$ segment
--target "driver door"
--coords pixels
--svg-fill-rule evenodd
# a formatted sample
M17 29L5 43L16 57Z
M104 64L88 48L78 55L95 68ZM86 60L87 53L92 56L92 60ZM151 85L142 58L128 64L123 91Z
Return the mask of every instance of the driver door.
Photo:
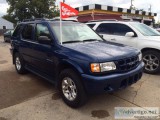
M51 33L48 26L47 25L47 24L38 23L37 25L36 23L36 28L35 32L36 42L33 47L34 60L34 64L38 70L46 75L50 76L50 77L54 78L55 73L54 68L55 68L54 57L55 56L54 53L53 39L51 35ZM45 42L43 43L38 41L38 40L40 36L47 37L46 41L50 40L50 43L45 44L47 43Z

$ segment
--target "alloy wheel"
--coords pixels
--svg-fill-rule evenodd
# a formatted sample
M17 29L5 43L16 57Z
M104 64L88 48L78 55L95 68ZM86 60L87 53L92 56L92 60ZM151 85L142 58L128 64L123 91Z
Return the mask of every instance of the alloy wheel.
M159 68L160 63L158 58L154 55L150 54L147 55L146 54L143 58L143 62L145 63L145 68L146 70L151 72L154 71Z
M63 79L62 82L62 90L65 97L70 101L74 101L76 99L77 95L77 90L76 86L74 82L71 78L67 77Z
M16 63L15 61L17 70L20 70L21 68L21 63L19 57L16 57Z

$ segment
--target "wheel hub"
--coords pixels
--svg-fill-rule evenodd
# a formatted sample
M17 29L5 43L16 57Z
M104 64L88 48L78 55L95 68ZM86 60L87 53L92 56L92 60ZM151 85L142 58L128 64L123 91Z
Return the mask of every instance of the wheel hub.
M149 65L153 65L153 61L151 60L149 61L148 62Z
M19 58L17 56L16 61L16 66L17 70L20 70L21 68L21 63Z
M75 84L71 78L67 77L63 79L62 82L62 90L65 97L70 101L72 101L76 99L77 95L77 89Z

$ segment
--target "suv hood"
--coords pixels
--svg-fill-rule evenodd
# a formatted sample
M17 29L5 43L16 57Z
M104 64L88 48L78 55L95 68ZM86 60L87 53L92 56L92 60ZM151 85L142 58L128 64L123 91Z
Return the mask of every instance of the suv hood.
M87 42L83 43L78 43L66 44L62 45L66 47L69 49L73 50L73 52L78 52L84 55L85 53L85 57L92 58L92 59L97 61L98 59L98 62L113 61L118 59L122 59L128 57L134 56L138 54L139 50L135 49L131 47L120 44L108 42ZM78 57L76 53L76 56L73 56L74 57ZM80 59L83 57L79 58ZM73 53L71 54L73 55Z

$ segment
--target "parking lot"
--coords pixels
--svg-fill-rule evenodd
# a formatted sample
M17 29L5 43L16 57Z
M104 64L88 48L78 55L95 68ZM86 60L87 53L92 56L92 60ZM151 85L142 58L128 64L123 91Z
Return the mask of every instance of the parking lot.
M67 119L74 120L86 120L95 119L114 120L114 108L117 107L160 107L160 74L156 75L152 75L146 74L143 75L142 79L135 84L123 90L108 94L108 93L96 96L91 96L87 104L81 108L75 109L70 108L64 104L54 86L37 76L30 73L28 73L25 75L21 75L17 74L13 65L12 64L12 60L11 55L9 49L10 43L3 43L3 37L0 37L0 120L54 120L52 119L59 120L63 120Z

